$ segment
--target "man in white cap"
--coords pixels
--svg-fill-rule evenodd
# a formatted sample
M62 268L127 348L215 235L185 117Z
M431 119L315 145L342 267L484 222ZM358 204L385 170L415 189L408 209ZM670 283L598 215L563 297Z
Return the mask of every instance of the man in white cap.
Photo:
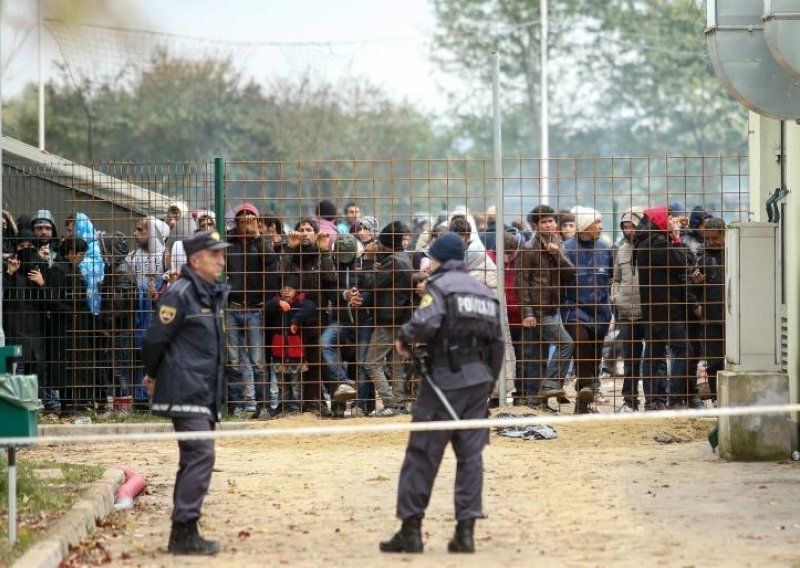
M603 230L601 214L592 208L577 206L570 211L575 216L576 236L564 243L564 252L576 269L575 276L569 279L564 287L563 316L565 326L575 345L576 390L578 394L575 406L575 413L589 413L594 411L593 403L600 395L600 382L597 377L602 356L602 347L612 316L609 294L613 268L613 256L611 247L600 239Z

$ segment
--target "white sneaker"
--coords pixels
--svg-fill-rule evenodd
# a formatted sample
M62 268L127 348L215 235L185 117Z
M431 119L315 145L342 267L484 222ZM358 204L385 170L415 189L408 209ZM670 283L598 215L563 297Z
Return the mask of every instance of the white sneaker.
M371 417L391 417L397 415L396 410L390 407L384 407L373 411L368 415Z
M345 402L349 400L355 399L357 395L356 390L353 386L345 383L341 383L336 390L333 395L333 400L337 402Z

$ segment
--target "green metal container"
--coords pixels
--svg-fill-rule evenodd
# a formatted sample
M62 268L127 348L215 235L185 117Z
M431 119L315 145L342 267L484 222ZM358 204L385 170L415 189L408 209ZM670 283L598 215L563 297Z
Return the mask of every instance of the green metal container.
M21 375L1 374L0 379L0 446L4 437L36 437L38 432L38 410L40 406L40 402L37 396L38 388L38 380L36 375Z

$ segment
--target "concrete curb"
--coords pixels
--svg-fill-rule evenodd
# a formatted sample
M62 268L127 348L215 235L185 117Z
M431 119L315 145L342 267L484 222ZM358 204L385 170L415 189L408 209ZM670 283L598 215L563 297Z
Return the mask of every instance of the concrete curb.
M31 547L13 565L22 568L57 568L61 562L69 554L69 546L77 543L95 530L95 520L106 518L114 509L116 488L126 479L122 469L108 468L101 478L89 486L65 514L48 529L44 537ZM67 436L91 433L100 435L169 432L173 431L173 425L169 422L161 423L126 423L74 425L40 425L38 431L41 436ZM218 428L224 430L247 429L251 423L218 423Z
M62 560L68 555L70 545L75 544L89 534L94 532L96 519L103 519L114 509L115 490L125 479L124 473L118 469L107 469L101 478L92 484L72 506L67 513L50 527L43 539L39 541L17 560L13 566L43 568L57 568Z

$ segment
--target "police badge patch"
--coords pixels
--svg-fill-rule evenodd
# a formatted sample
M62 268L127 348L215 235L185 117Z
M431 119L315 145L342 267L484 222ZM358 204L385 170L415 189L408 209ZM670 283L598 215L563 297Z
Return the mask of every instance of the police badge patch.
M419 305L419 308L425 308L429 306L433 303L433 297L429 294L425 294L422 298Z
M160 322L166 325L170 324L174 319L178 310L174 307L164 305L159 308L158 318L159 317Z

